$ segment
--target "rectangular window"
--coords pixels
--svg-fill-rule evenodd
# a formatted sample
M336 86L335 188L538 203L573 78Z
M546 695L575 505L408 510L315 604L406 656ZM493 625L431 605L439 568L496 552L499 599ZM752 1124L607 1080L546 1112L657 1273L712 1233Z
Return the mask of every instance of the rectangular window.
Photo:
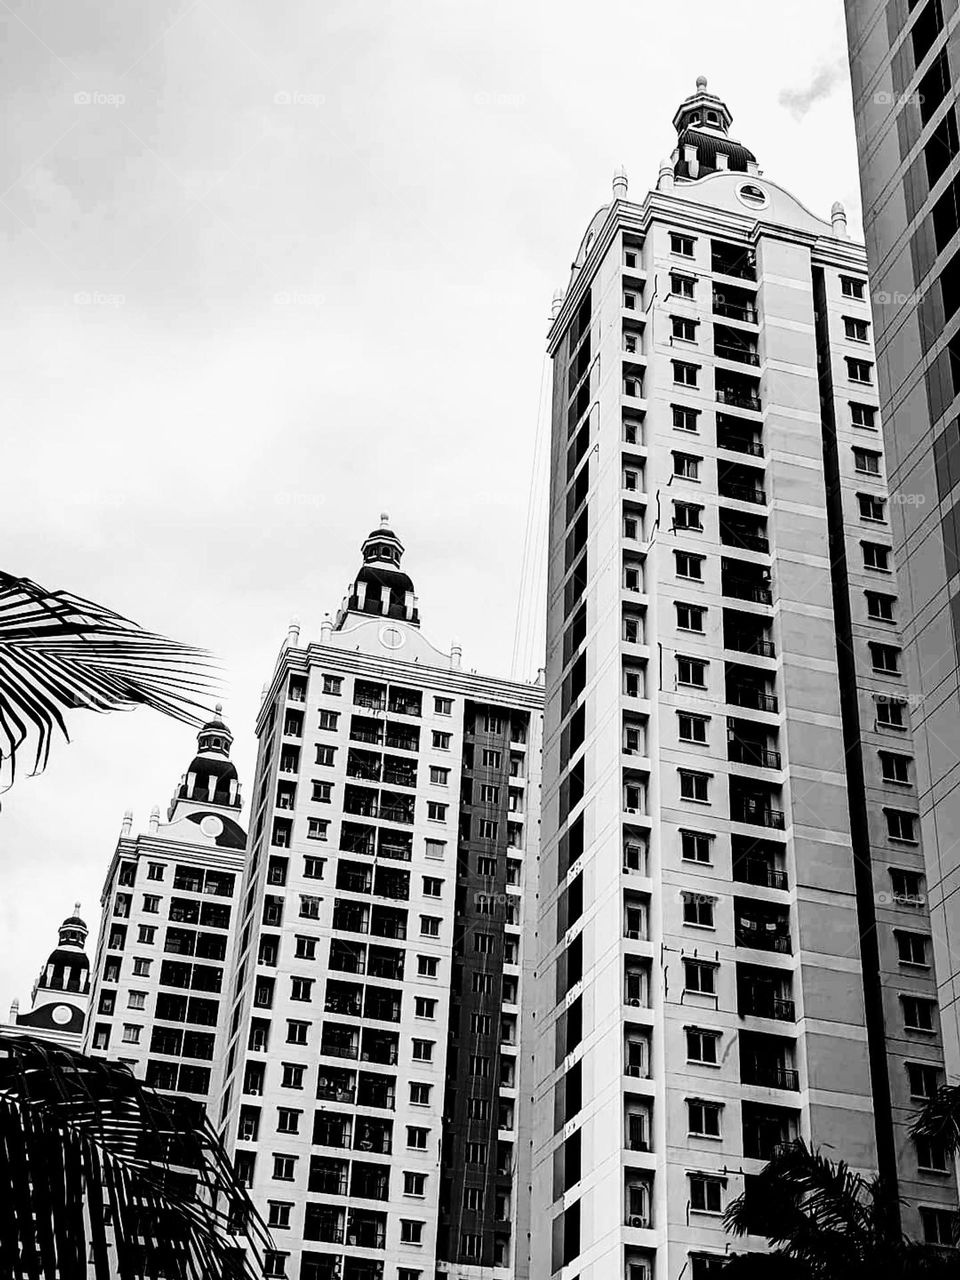
M296 939L295 958L312 961L316 959L317 938L297 935Z
M419 1150L426 1150L429 1132L429 1129L415 1126L407 1126L407 1145L408 1149Z
M709 865L711 861L711 846L712 836L701 832L689 831L681 831L681 856L684 861L694 862Z
M852 341L867 342L869 335L869 326L867 320L844 316L843 320L844 332L845 338Z
M336 748L332 746L328 746L316 744L316 764L321 766L330 767L334 766Z
M433 877L423 877L423 892L424 896L436 897L438 898L442 896L443 880Z
M675 385L694 388L698 386L698 378L699 366L686 362L675 360L671 362L673 367L673 380Z
M919 1211L924 1242L928 1244L949 1247L955 1246L955 1231L957 1216L955 1212L938 1208L922 1206Z
M435 1019L436 1015L437 1000L416 996L415 999L415 1017L431 1020Z
M723 1182L722 1178L692 1173L689 1177L690 1199L690 1207L692 1211L704 1213L721 1214L723 1210ZM711 1134L706 1136L715 1136Z
M322 692L327 695L340 696L342 691L343 678L324 674L323 679Z
M852 449L855 468L858 473L879 476L881 471L880 462L882 456L879 452L856 447Z
M851 424L855 427L870 429L876 429L876 408L871 406L851 401L850 405L851 415Z
M697 335L697 321L684 317L671 316L671 325L672 337L682 341L695 342Z
M889 838L900 842L917 843L916 830L917 818L915 814L899 810L887 809L885 813Z
M429 801L427 805L427 816L429 821L445 822L447 818L448 805L436 802Z
M640 473L636 468L623 468L622 479L622 489L632 492L638 492L641 488L641 477Z
M909 769L910 757L903 755L880 751L879 755L882 779L886 782L904 784L909 783Z
M430 780L431 784L444 786L448 785L450 769L444 767L430 766Z
M148 880L162 881L164 877L164 865L153 862L148 863Z
M139 1043L142 1035L142 1026L131 1024L123 1024L122 1039L124 1043Z
M695 286L696 282L694 277L671 272L670 276L671 286L671 293L676 294L678 297L691 300L695 299Z
M704 626L705 608L682 603L676 603L677 625L678 629L685 630L701 634L704 632Z
M480 786L480 803L488 805L495 805L499 803L500 795L500 787L495 785L485 784Z
M315 980L302 977L295 976L291 978L291 1000L301 1002L310 1002L312 999L312 987Z
M697 433L699 410L683 406L671 405L672 423L674 429L681 430L691 433Z
M496 840L498 835L498 821L489 819L480 819L478 825L478 832L479 838L487 840Z
M426 1185L426 1174L418 1172L403 1171L403 1194L407 1196L424 1197Z
M929 1100L935 1096L939 1088L941 1075L940 1071L937 1067L926 1064L907 1062L906 1068L911 1099Z
M860 519L885 523L885 499L871 494L859 493L857 499Z
M902 995L901 1000L905 1029L928 1032L934 1031L934 1012L935 1002L932 1000Z
M432 1085L421 1082L411 1082L409 1088L410 1104L418 1106L429 1106L430 1100Z
M321 898L311 895L300 894L300 909L299 913L301 918L315 919L319 919Z
M684 989L689 992L706 995L716 995L716 965L702 961L686 959L684 963Z
M693 237L676 233L670 233L670 249L673 254L686 257L693 257L695 241Z
M493 943L494 939L492 934L478 932L474 934L474 951L479 954L491 954L493 950Z
M929 964L928 955L928 939L925 935L899 930L894 930L897 945L898 961L901 965L908 965L927 968Z
M418 955L417 959L418 965L418 976L429 978L437 978L439 958Z
M707 743L707 735L708 717L681 712L678 715L678 733L681 741L697 743Z
M484 748L481 754L481 760L482 764L485 768L498 769L501 767L502 759L502 753L500 750Z
M697 481L699 480L699 465L702 459L692 455L673 452L673 474L679 478Z
M708 928L715 928L715 899L709 896L687 892L683 896L683 923L687 925Z
M444 858L445 850L445 842L428 838L425 841L425 856L430 859L441 860Z
M709 803L708 793L709 779L709 774L680 769L678 771L680 782L680 795L681 799L703 803Z
M340 713L333 711L321 709L319 713L319 729L325 731L335 731L337 730Z
M680 578L701 581L703 577L702 568L705 557L681 551L675 551L676 575Z
M873 365L869 362L845 356L849 380L864 385L872 385L872 375Z
M296 1020L287 1020L287 1038L286 1042L291 1044L306 1045L308 1042L308 1035L310 1023Z
M133 972L135 976L149 976L151 966L152 962L148 959L136 958L133 961Z
M877 726L890 729L905 729L904 709L902 700L878 696L875 700Z
M324 870L325 859L312 857L304 857L304 877L322 879Z
M273 1159L273 1178L276 1180L293 1181L295 1176L295 1169L297 1157L290 1155L278 1154L274 1154Z
M293 1207L292 1203L272 1201L268 1202L268 1226L272 1229L288 1229L290 1225L290 1214Z
M310 817L307 821L307 838L314 840L325 841L328 839L329 821L330 820Z
M869 643L871 653L873 670L878 672L890 674L899 673L900 650L893 646L874 643Z
M441 918L424 915L420 915L421 932L421 936L430 937L438 937L440 932Z
M719 1065L719 1051L720 1035L716 1032L702 1030L698 1028L687 1028L685 1032L687 1058L687 1062L709 1065Z
M144 1009L146 1004L146 993L141 991L130 991L128 994L128 1007L134 1009Z
M894 621L894 609L895 597L887 594L869 591L865 593L868 617L873 620Z
M155 895L144 895L143 902L143 911L147 913L151 913L155 914L159 912L160 902L160 897Z
M865 291L866 281L862 279L841 275L840 278L842 296L847 297L861 299L865 299Z
M676 660L677 664L677 681L679 685L701 688L706 688L706 661L679 655Z
M866 568L884 571L890 571L890 548L881 544L861 542L864 567Z
M452 735L448 732L433 731L432 736L432 744L434 749L441 750L450 750Z
M690 1136L717 1138L721 1137L721 1104L692 1099L687 1101L688 1119L688 1132Z
M142 925L138 927L138 942L149 945L155 942L156 926L148 926ZM117 949L123 945L122 941L117 945ZM114 947L115 945L112 940L109 946Z
M451 698L443 697L434 697L434 708L435 714L448 716L452 715L453 703Z
M674 514L673 521L674 529L679 530L703 532L702 515L703 508L697 505L680 502L674 502L673 507Z

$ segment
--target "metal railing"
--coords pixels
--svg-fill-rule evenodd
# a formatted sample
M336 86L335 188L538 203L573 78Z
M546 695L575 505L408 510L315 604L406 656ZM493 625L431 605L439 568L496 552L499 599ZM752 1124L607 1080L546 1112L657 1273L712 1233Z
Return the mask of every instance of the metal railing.
M767 748L761 744L742 739L734 738L728 742L728 760L734 762L762 768L775 769L781 769L781 755L779 751Z
M740 320L744 322L754 324L758 324L758 313L757 308L747 305L743 305L727 302L714 297L713 302L713 314Z
M718 403L725 404L730 406L757 412L761 411L762 405L759 396L726 388L718 387L716 391L716 399Z
M726 450L758 457L764 457L764 450L761 442L753 440L745 440L740 437L733 436L722 439L718 437L717 442L718 447Z
M728 703L766 712L777 713L779 705L777 695L764 692L750 685L732 685L727 687L727 699Z
M750 1085L795 1091L799 1090L799 1075L797 1070L776 1064L755 1062L749 1062L744 1065L741 1074L741 1082Z
M776 932L764 933L761 928L753 929L745 929L739 926L735 930L735 939L736 945L758 950L769 951L784 954L791 954L791 939L789 934ZM767 922L760 922L761 926Z
M759 366L760 358L757 351L747 348L717 343L715 343L715 355L722 358L755 366Z
M731 805L731 819L735 821L781 830L785 829L785 816L783 811L742 803Z
M721 589L723 595L759 604L772 605L773 599L773 593L769 587L759 585L734 577L722 577Z
M793 1000L754 992L747 992L739 1003L739 1014L760 1017L774 1020L791 1022L795 1022L795 1004Z
M761 505L766 504L766 495L764 489L754 485L725 481L719 481L718 490L719 497Z
M771 658L776 657L776 647L773 641L757 637L732 635L724 639L724 647L738 652Z

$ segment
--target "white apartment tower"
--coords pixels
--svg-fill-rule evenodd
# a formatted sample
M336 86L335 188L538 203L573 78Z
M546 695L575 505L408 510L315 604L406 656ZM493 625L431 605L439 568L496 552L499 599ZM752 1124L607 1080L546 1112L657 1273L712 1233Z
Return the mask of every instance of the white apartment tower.
M554 363L542 856L540 882L531 1277L536 1280L702 1280L717 1273L730 1248L764 1249L762 1239L730 1245L721 1213L781 1143L800 1136L850 1164L898 1179L906 1230L930 1236L957 1200L944 1153L909 1140L909 1117L942 1077L942 1059L904 682L863 248L848 238L842 207L824 222L759 170L754 156L731 136L731 112L701 81L676 114L677 150L661 166L656 189L634 204L622 173L581 240L566 293L555 305L548 344Z
M128 813L106 877L86 1036L86 1052L122 1061L150 1085L202 1108L218 1097L223 1057L222 1033L225 1014L221 1002L233 943L234 916L244 863L245 833L239 824L241 798L236 769L229 757L233 738L217 707L215 716L199 730L197 752L169 804L166 824L155 807L146 832L132 836L132 815Z
M522 997L534 948L542 688L465 673L458 646L444 654L421 634L413 584L401 567L402 545L385 518L362 543L363 563L335 621L324 620L319 643L301 644L293 627L265 692L257 727L259 745L248 860L242 890L220 1125L250 1194L274 1235L264 1274L294 1280L509 1280L526 1275L530 1141L518 1105L530 1086L521 1071Z

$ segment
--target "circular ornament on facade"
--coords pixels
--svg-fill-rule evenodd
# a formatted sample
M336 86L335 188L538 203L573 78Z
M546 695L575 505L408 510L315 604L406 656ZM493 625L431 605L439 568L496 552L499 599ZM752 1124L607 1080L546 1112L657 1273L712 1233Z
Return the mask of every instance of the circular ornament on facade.
M384 647L391 650L398 650L404 645L406 637L402 631L396 627L386 626L381 628L379 635L380 640Z
M767 208L770 202L767 193L759 186L753 183L741 183L736 190L737 197L741 203L750 208Z
M224 827L223 821L217 815L205 815L200 823L201 831L207 836L214 839L218 837L223 833Z
M58 1004L51 1010L51 1017L54 1023L60 1026L66 1026L72 1021L73 1015L73 1011L70 1006L62 1004Z

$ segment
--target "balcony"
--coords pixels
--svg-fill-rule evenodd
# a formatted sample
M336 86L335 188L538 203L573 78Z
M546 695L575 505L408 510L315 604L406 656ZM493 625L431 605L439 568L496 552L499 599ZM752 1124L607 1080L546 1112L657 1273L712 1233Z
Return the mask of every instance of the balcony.
M787 873L771 865L767 860L757 857L748 857L739 859L735 857L733 867L733 877L735 881L772 889L787 890L788 886Z
M761 826L771 829L781 830L785 829L785 815L782 811L767 807L765 803L745 798L731 800L731 817L733 821Z
M756 261L755 253L750 247L719 242L712 242L711 267L713 272L735 278L755 282L757 278Z
M354 705L369 710L378 711L382 711L386 710L386 697L382 694L376 694L358 690L354 693Z
M758 742L742 738L733 738L728 741L728 761L763 768L780 770L781 766L781 752L771 749Z
M713 313L718 316L756 325L758 321L758 312L755 306L727 300L715 293L713 299Z
M753 1061L744 1064L741 1070L741 1082L748 1085L794 1091L799 1091L799 1075L797 1070L773 1063Z
M724 638L724 647L734 651L769 658L776 658L776 647L774 642L758 635L744 632L727 632Z
M717 357L755 366L759 366L760 360L758 352L751 347L728 343L721 343L718 339L715 343L714 351Z
M732 684L727 687L727 702L734 705L769 713L777 713L779 708L778 695L768 693L751 684Z
M716 387L716 401L721 404L754 412L762 412L762 403L758 395L737 389L726 387Z
M763 534L742 526L722 521L720 529L721 543L726 546L757 552L764 554L769 554L770 546L768 538Z
M744 437L739 435L729 434L717 440L718 447L729 451L736 452L759 458L764 456L764 449L761 441Z
M738 1011L741 1016L752 1016L787 1022L796 1022L795 1001L790 999L779 997L761 989L754 989L745 991L738 1003Z
M719 497L763 506L766 502L766 494L764 489L756 484L739 482L721 481L719 487Z
M737 918L735 925L735 942L737 946L783 954L792 954L792 945L789 932L779 921L758 917L751 918L745 915Z
M721 587L722 594L732 598L765 605L773 605L773 593L769 586L761 585L743 578L732 576L723 576ZM766 538L758 540L766 543Z

